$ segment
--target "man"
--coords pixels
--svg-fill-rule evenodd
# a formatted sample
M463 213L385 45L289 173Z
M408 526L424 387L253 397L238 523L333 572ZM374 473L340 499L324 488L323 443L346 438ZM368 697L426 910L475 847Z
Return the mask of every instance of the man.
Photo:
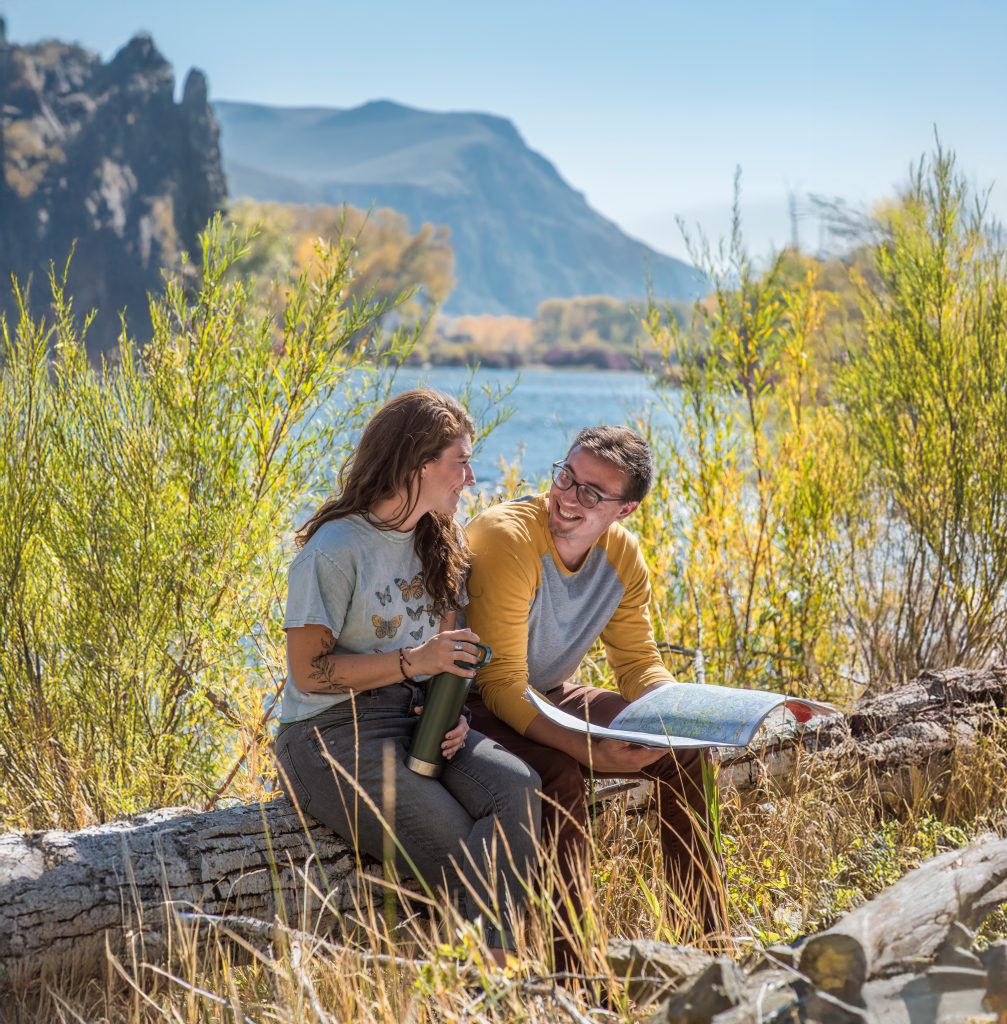
M547 721L522 694L531 685L562 710L606 726L625 705L657 686L675 685L659 656L649 615L651 593L648 572L635 538L621 525L645 497L653 481L653 460L645 440L627 427L605 426L581 430L565 459L555 464L550 492L492 506L468 524L472 562L468 624L493 651L492 662L478 672L479 693L470 699L473 726L525 760L543 778L543 831L556 850L561 878L575 897L577 869L587 848L588 822L585 779L588 775L651 778L660 820L664 863L669 884L686 905L695 907L704 931L718 928L714 881L717 871L705 834L706 806L702 776L702 754L692 749L669 753L608 739L593 739ZM570 680L597 637L602 640L620 692L576 684Z

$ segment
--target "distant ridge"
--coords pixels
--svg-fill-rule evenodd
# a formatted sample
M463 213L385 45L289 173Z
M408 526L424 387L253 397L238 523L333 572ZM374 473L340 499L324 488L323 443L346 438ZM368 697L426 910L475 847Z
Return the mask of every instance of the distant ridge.
M703 290L703 277L690 265L653 251L592 209L544 157L527 147L514 125L505 118L477 112L435 113L380 100L349 109L313 107L287 108L223 101L213 104L221 129L222 157L231 195L283 202L395 208L408 216L414 230L427 221L451 228L458 282L446 305L446 312L532 315L544 299L603 294L625 299L645 296L648 277L656 297L664 299L690 298Z

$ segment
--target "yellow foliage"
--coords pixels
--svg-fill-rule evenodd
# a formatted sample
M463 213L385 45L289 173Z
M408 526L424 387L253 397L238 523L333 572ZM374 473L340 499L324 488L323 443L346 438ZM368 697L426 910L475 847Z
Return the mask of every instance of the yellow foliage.
M354 273L347 285L347 297L363 301L366 297L395 308L398 319L413 322L423 319L430 308L443 302L453 286L453 256L447 227L424 224L413 234L404 215L389 209L365 211L349 206L305 206L242 200L231 207L227 218L242 231L255 231L248 260L243 265L243 273L255 275L274 308L278 308L290 286L290 279L306 272L313 281L322 278L328 249L353 253Z

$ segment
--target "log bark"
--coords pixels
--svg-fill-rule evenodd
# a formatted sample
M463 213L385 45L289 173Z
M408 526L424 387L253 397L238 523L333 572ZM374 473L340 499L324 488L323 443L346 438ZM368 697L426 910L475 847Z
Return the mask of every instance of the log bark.
M95 974L104 960L106 941L114 954L122 955L132 943L142 944L145 956L156 956L165 938L169 910L199 908L208 913L236 913L271 921L283 900L289 919L296 921L307 892L309 905L319 906L311 891L334 894L328 906L341 911L353 904L357 865L353 852L327 828L312 821L308 828L287 800L241 805L205 814L186 809L168 809L78 832L0 833L0 986L21 987L43 981L65 982Z
M813 760L817 765L872 774L884 799L897 806L912 783L909 774L916 771L934 779L947 769L955 752L973 745L1007 703L1007 665L983 670L954 669L928 672L898 689L864 702L848 716L813 720L814 728L803 728L790 724L766 726L753 745L740 751L718 750L721 783L745 797L764 792L768 786L790 786L801 778L801 765Z
M842 917L834 926L806 940L798 951L797 969L813 986L817 995L840 1000L848 1011L841 1019L901 1024L919 1020L974 1019L1003 998L995 954L986 964L972 950L975 928L1007 898L1007 839L988 834L965 847L932 858L864 905Z
M692 951L657 943L612 945L609 961L641 989L664 999L648 1024L754 1024L768 1020L801 1020L848 1024L917 1024L921 1021L953 1021L1003 1019L1007 1005L1007 945L1000 943L977 955L973 950L974 929L1007 895L1007 839L988 834L965 847L933 857L872 900L841 918L833 927L806 940L801 946L769 949L763 962L746 976L734 962L685 956Z
M859 908L848 913L832 927L808 939L801 947L798 966L820 988L838 993L850 1002L868 979L911 969L940 957L946 967L958 952L967 952L968 941L962 942L963 929L974 929L1007 898L1007 839L989 834L960 849L948 851L930 859ZM837 992L836 985L846 986L844 992Z
M358 872L352 851L323 825L303 821L283 798L268 803L239 806L203 814L184 809L170 809L78 832L0 833L0 986L29 984L66 972L79 976L100 970L107 941L116 954L141 941L150 956L165 934L169 908L200 909L210 914L232 913L271 921L282 901L295 922L306 891L335 892L329 905L340 911L352 905ZM898 766L942 763L960 743L973 740L993 709L1002 709L1007 699L1007 669L976 672L958 670L927 674L902 689L869 702L847 718L828 722L820 729L806 732L776 731L760 747L721 759L723 781L751 792L794 771L801 758L831 758L835 764L859 764L894 771Z

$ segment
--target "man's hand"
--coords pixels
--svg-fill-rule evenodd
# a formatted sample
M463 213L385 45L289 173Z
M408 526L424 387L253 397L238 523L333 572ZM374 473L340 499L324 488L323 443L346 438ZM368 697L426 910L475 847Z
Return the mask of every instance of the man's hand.
M564 752L597 773L611 774L639 772L662 757L668 750L651 748L612 739L596 739L591 741L587 735L563 728L540 715L530 723L525 735L535 742Z
M589 765L595 771L604 773L617 772L638 772L655 762L667 753L666 749L652 748L613 739L596 739L587 743L589 761L581 762Z

